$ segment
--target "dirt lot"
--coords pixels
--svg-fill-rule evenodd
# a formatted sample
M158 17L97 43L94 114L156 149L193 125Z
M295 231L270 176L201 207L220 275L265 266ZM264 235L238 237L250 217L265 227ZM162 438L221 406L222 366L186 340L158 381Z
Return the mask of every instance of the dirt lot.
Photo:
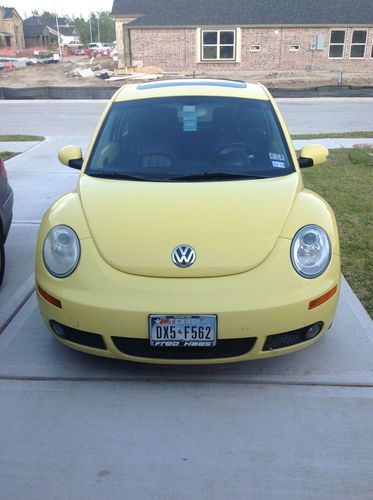
M328 85L337 85L338 76L336 71L331 72L319 72L315 71L311 72L283 71L284 72L237 72L234 76L234 78L250 81L260 82L271 88L304 88ZM373 85L373 71L367 72L363 74L359 73L343 73L343 84L347 85L364 86L369 86ZM216 76L232 78L232 73L220 73L217 75L208 74L208 76Z
M73 60L51 65L37 65L7 72L3 71L0 74L0 87L20 88L46 86L113 86L118 87L127 81L104 81L98 77L82 78L72 77L68 74L76 68L108 69L113 71L115 64L111 58L96 60L90 66L90 60L83 57L74 57ZM260 81L269 87L302 88L326 85L335 85L337 81L337 72L240 72L233 73L235 74L222 72L215 73L201 72L194 76L232 78L250 81ZM373 70L362 75L358 73L344 73L343 83L349 85L373 85ZM167 74L158 68L139 68L139 72L158 73L166 77L179 76L177 77L192 76L191 73Z
M25 68L5 72L5 71L0 72L0 87L19 88L24 88L46 86L79 86L83 85L92 86L101 86L108 83L104 83L102 79L95 77L85 79L67 76L69 73L78 68L82 69L91 67L96 68L114 69L114 64L112 59L101 59L99 62L95 61L90 67L90 60L86 58L75 58L75 60L54 64L40 64L29 66Z

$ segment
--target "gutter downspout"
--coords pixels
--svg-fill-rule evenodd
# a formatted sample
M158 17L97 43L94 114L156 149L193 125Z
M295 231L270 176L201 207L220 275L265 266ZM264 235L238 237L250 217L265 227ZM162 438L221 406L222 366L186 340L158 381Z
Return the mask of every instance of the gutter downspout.
M130 29L124 26L123 24L123 32L124 52L124 65L126 68L132 66L131 47Z

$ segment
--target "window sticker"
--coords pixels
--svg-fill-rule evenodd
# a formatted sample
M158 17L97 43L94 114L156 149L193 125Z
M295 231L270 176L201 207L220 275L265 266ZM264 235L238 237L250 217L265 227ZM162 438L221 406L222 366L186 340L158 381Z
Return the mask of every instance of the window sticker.
M285 161L285 156L281 154L273 153L269 153L269 156L271 160L274 160Z
M286 168L285 164L284 162L276 161L272 161L272 163L273 167L278 168Z
M186 132L194 132L198 130L197 112L196 107L197 106L191 105L187 105L183 106L183 130Z

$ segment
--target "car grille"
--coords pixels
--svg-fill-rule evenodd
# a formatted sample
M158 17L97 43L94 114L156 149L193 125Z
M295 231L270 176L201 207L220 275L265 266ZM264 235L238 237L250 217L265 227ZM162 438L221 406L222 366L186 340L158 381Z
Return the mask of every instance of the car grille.
M151 346L148 339L138 339L118 337L111 337L116 348L121 352L128 355L139 357L165 359L181 359L185 360L196 359L214 359L234 357L243 355L251 351L255 344L257 338L249 338L222 340L218 340L216 346L210 347L159 347Z

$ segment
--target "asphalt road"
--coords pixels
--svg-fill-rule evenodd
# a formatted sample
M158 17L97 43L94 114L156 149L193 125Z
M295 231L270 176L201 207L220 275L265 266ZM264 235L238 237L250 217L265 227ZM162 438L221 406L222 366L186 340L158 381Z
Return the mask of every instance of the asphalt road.
M373 499L373 341L372 322L344 281L336 321L328 334L312 347L289 356L256 362L200 367L175 367L147 366L97 358L72 351L56 342L48 333L40 318L33 289L34 250L39 221L46 208L61 194L74 188L78 173L59 164L56 151L65 144L76 143L85 147L104 103L7 103L0 103L0 133L34 133L48 136L48 140L6 163L15 195L14 222L6 246L7 266L0 298L0 417L0 500L127 499L244 499ZM297 101L280 103L294 132L304 132L304 116L319 131L330 111L326 106L318 115L311 102ZM321 104L339 107L339 120L350 123L350 130L373 129L368 120L362 127L360 116L354 117L353 109L359 102ZM365 100L362 107L367 111L373 100Z
M97 122L97 118L103 110L106 103L102 101L0 101L0 116L6 116L6 120L0 120L0 134L11 133L25 133L49 136L64 135L70 136L79 135L90 136ZM373 98L313 98L309 99L278 99L277 101L287 123L290 133L317 133L373 130Z

